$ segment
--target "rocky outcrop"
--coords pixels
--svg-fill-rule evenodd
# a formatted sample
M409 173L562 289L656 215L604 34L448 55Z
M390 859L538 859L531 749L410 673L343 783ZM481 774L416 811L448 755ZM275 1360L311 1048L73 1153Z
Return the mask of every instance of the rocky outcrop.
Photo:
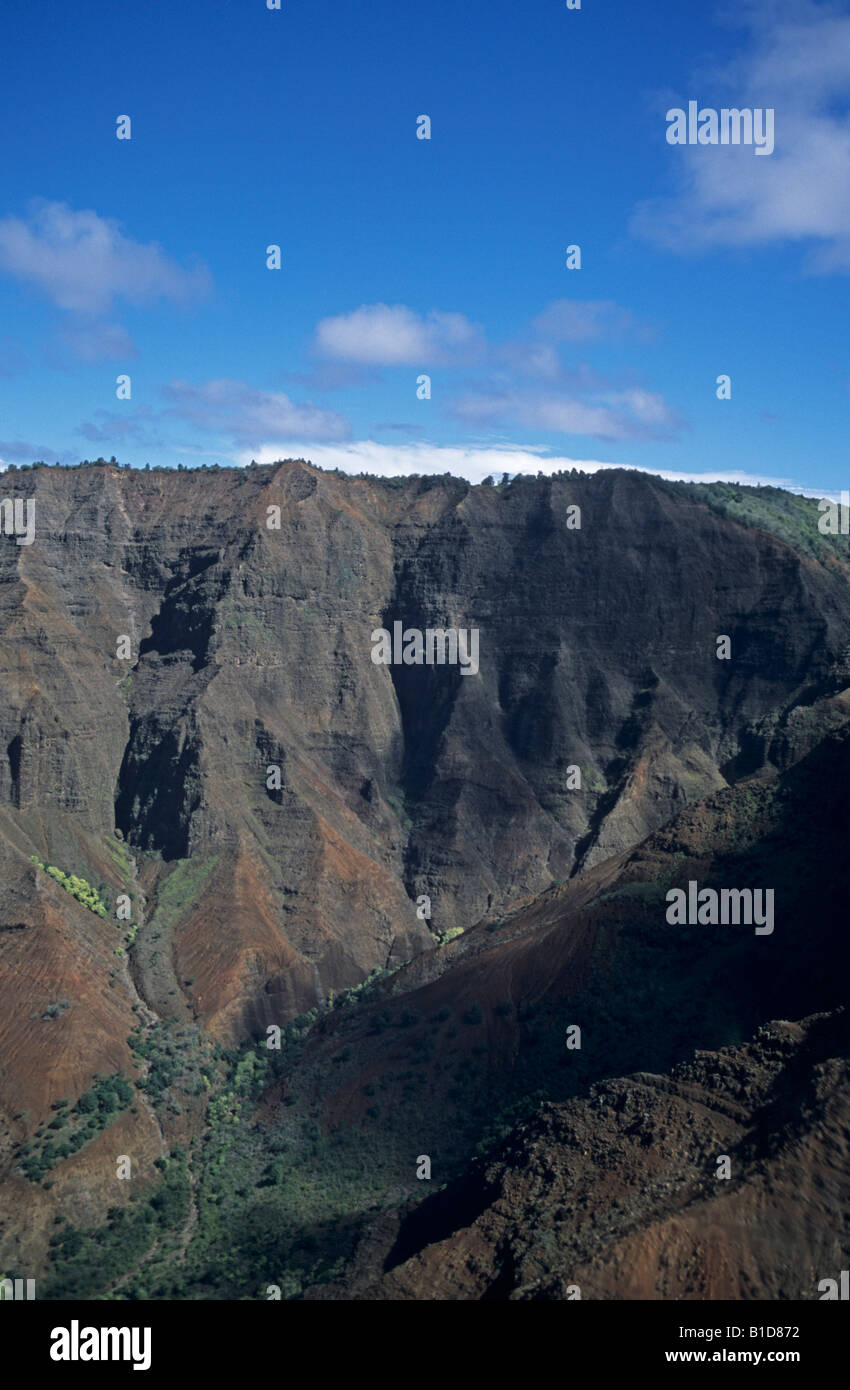
M729 1300L818 1299L820 1283L845 1268L850 1228L848 1016L845 1012L764 1026L752 1044L699 1055L667 1076L641 1073L599 1084L586 1100L543 1106L534 1120L516 1131L498 1154L426 1202L398 1226L377 1280L361 1264L359 1284L318 1291L316 1295L405 1300L725 1299Z

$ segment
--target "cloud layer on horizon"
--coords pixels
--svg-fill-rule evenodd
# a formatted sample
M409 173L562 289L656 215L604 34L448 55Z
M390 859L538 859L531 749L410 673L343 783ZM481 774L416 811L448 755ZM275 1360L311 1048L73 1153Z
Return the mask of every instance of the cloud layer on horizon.
M675 469L651 468L612 461L589 460L551 454L543 448L519 444L448 446L417 442L403 445L385 444L370 440L356 440L340 443L312 443L305 448L303 442L292 440L264 446L258 453L237 455L236 462L245 467L253 460L265 465L289 458L302 458L326 470L338 469L347 473L368 473L383 477L396 476L453 474L476 484L489 476L500 477L505 474L549 475L574 468L587 473L613 469L626 469L647 473L673 481L696 482L718 481L753 486L773 486L813 497L831 496L832 492L802 488L790 479L722 469L699 473Z
M246 467L252 462L270 464L289 459L303 459L320 468L354 474L365 473L380 477L451 474L477 484L486 478L522 474L550 476L574 468L589 475L602 470L627 469L674 481L705 483L717 481L748 486L771 486L809 497L839 500L840 494L833 489L814 489L800 486L794 480L736 470L711 470L704 472L647 467L628 463L554 455L540 446L509 443L450 446L420 442L398 445L365 440L312 442L291 438L252 449L239 449L233 454L181 446L174 448L174 454L206 457L227 466ZM49 463L59 462L59 457L52 449L18 440L0 442L0 472L11 463L29 463L38 457ZM138 429L130 423L124 437L139 439L144 431L144 423L138 421ZM108 429L99 434L95 425L86 437L96 440L110 437Z

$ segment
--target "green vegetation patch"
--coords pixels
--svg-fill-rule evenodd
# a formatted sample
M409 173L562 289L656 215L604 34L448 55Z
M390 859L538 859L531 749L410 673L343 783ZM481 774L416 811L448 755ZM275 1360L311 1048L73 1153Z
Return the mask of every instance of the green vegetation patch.
M850 546L846 537L822 534L817 525L822 515L818 508L818 499L805 497L770 486L755 487L721 482L701 483L674 483L658 480L660 485L680 494L684 490L690 498L704 503L719 515L747 527L765 530L802 552L822 562L837 558L846 565L850 559Z
M198 898L220 858L219 853L210 856L177 860L173 871L159 886L152 924L161 929L172 927Z
M129 881L132 874L132 862L129 851L125 842L106 838L106 851L124 881ZM130 893L131 899L134 894Z
M187 1097L203 1095L211 1090L216 1082L221 1049L203 1037L199 1025L179 1026L175 1019L167 1018L151 1025L141 1025L130 1034L128 1042L137 1060L146 1063L145 1073L135 1084L146 1093L156 1108L167 1108L173 1114L181 1114L185 1106Z
M67 874L56 866L45 864L35 856L31 856L31 861L44 871L57 883L92 912L102 918L107 916L107 908L96 890L84 879L75 874Z
M38 1184L60 1162L83 1148L131 1105L134 1099L134 1090L130 1081L120 1071L112 1075L96 1077L91 1088L82 1094L73 1108L67 1100L54 1105L55 1115L46 1127L42 1126L33 1140L24 1144L19 1152L19 1168L30 1181Z
M188 1213L189 1189L185 1154L180 1148L173 1150L169 1160L156 1160L163 1173L163 1181L146 1198L127 1207L110 1209L104 1226L84 1229L69 1227L54 1237L51 1243L53 1271L39 1286L39 1297L47 1300L92 1298L98 1295L109 1297L109 1287L127 1270L137 1265L157 1242L184 1222ZM144 1298L147 1291L138 1286L128 1295Z

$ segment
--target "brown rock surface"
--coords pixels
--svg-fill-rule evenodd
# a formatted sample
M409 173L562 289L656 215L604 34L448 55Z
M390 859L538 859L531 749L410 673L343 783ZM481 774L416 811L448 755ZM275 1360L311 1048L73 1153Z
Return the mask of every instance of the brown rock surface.
M543 1106L537 1118L516 1132L497 1156L424 1204L400 1226L380 1278L344 1288L346 1297L401 1299L568 1299L578 1287L582 1299L817 1299L817 1284L845 1267L850 1231L850 1031L846 1012L765 1026L752 1044L699 1055L667 1076L639 1074L598 1085L586 1100ZM731 1158L731 1178L717 1178L719 1155ZM422 1238L449 1228L441 1240Z

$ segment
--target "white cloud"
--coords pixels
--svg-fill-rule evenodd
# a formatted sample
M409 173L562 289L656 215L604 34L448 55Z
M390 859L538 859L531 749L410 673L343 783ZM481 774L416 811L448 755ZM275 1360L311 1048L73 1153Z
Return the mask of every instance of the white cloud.
M405 305L374 304L361 306L351 313L322 319L316 327L315 350L322 356L339 361L378 366L419 365L424 370L431 366L474 359L482 350L485 342L481 330L460 313L432 311L423 317Z
M208 291L211 277L203 267L184 269L156 243L142 244L125 235L118 221L102 217L94 210L74 210L64 203L41 200L33 204L27 220L11 216L0 220L0 270L35 286L63 311L96 315L107 313L116 299L139 305L158 299L185 301Z
M614 469L642 472L672 481L703 482L719 481L750 486L772 486L812 498L829 497L839 501L840 493L832 488L818 489L801 486L791 479L722 468L698 473L685 470L653 468L613 461L604 461L552 454L543 446L511 443L459 446L426 443L384 444L371 440L339 442L316 441L308 442L291 437L253 449L241 449L229 459L220 451L208 451L192 446L173 448L175 454L213 457L224 463L245 468L253 459L264 465L287 459L302 458L325 470L337 469L348 474L366 473L379 477L452 474L475 484L490 476L526 474L547 476L574 468L588 474ZM0 472L11 462L58 461L58 456L52 449L19 441L0 441ZM107 431L101 436L92 433L91 438L109 438ZM98 412L106 423L107 412Z
M525 341L511 340L500 344L495 354L499 368L516 377L536 379L541 382L555 382L563 377L564 369L558 349L550 343L544 343L530 339Z
M679 427L675 414L658 395L639 389L595 391L584 398L569 394L566 388L558 392L529 389L497 389L466 392L454 401L451 412L458 419L479 424L513 423L522 427L615 440L639 437L669 437Z
M336 412L308 404L296 404L285 393L264 391L237 380L215 379L197 385L177 379L163 389L163 396L172 403L165 412L188 422L205 431L215 431L230 436L237 445L258 448L266 441L278 437L326 440L344 440L351 434L347 420Z
M770 485L816 497L827 495L823 492L800 488L792 480L732 470L717 470L700 473L671 469L650 469L623 463L583 459L551 454L543 447L516 444L453 446L419 443L397 445L365 440L336 444L316 442L307 444L290 439L264 446L259 452L241 452L233 461L243 467L253 458L259 463L272 463L289 458L303 458L324 469L338 469L347 473L367 473L384 477L450 473L476 483L488 476L526 473L547 475L574 468L587 473L616 468L632 469L674 481L697 482L720 481L745 485Z
M443 366L466 367L488 359L522 369L524 373L551 376L559 359L553 344L559 342L595 342L631 334L645 338L648 330L616 302L560 299L550 304L530 323L527 337L488 345L483 330L461 313L435 310L424 316L406 305L364 304L351 313L325 318L318 323L313 346L319 355L330 360L367 366Z
M235 461L244 466L253 456L259 463L270 463L282 458L303 457L325 469L337 468L348 473L366 472L380 476L451 473L477 483L492 474L528 472L554 472L561 468L580 467L592 471L598 467L615 466L564 459L547 459L533 446L442 446L425 443L385 444L370 440L354 441L338 445L318 443L305 444L290 440L279 444L265 446L259 453L238 455Z
M642 389L618 390L580 364L566 371L559 345L598 342L628 335L645 338L650 330L612 300L587 301L562 298L549 304L527 325L524 336L488 344L482 330L461 313L432 312L424 316L405 305L363 305L352 313L323 319L317 326L314 346L319 355L359 367L408 365L427 372L439 365L459 371L463 384L448 410L457 419L491 426L500 424L609 439L669 436L678 426L673 412L660 397ZM470 367L485 367L484 382L469 381Z
M741 6L736 21L749 29L752 41L747 51L723 68L703 75L674 103L685 108L689 99L699 100L700 106L774 107L776 149L768 157L756 158L752 146L666 146L664 111L658 113L659 142L676 173L680 190L672 197L647 200L634 211L632 230L668 248L683 252L715 247L757 246L785 240L812 242L809 266L817 270L850 270L850 17L834 5L813 0L761 0Z

